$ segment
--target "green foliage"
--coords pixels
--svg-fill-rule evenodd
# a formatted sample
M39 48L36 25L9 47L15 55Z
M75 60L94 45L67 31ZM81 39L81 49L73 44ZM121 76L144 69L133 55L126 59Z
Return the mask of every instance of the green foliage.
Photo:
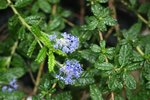
M38 63L42 62L45 58L46 57L47 49L46 47L43 47L39 52L37 56L36 60Z
M6 9L8 5L7 1L5 0L0 0L1 4L0 2L0 9Z
M38 0L38 4L41 10L45 12L46 13L50 13L51 9L51 5L49 4L47 0Z
M103 100L102 95L100 91L100 89L99 91L96 85L90 85L90 93L92 100Z
M30 4L33 0L17 0L15 3L15 7L20 8L24 7Z
M0 10L5 11L4 9L8 8L12 10L13 14L8 20L8 29L3 27L7 23L2 23L2 27L0 26L0 51L0 75L1 73L0 82L0 100L19 100L24 99L29 96L26 92L26 87L32 87L34 91L29 91L32 96L32 100L64 100L81 99L104 100L102 99L122 100L126 99L131 100L148 100L150 96L150 37L149 33L150 21L150 3L146 2L142 3L137 0L114 0L114 3L110 0L85 0L87 1L78 0L72 1L78 5L73 6L68 2L57 0L0 0ZM57 49L55 44L61 37L60 45L71 45L64 39L62 39L62 33L66 32L79 38L79 45L76 51L72 53L64 53L63 50ZM74 59L78 60L83 69L81 75L75 73L76 77L73 77L74 81L72 84L65 84L64 80L69 80L72 74L77 69L69 71L69 67L74 67L74 65L70 66L64 65L66 60ZM16 78L19 88L12 92L4 91L3 85L4 86L12 87L9 82ZM131 21L132 26L128 29L124 29L125 24L121 22L128 21L128 17L130 14L135 17L134 21ZM122 20L118 12L121 7L120 13L123 9L128 14L127 18ZM58 78L60 70L64 70L63 76L65 77L65 73L70 73L68 79ZM24 77L29 79L28 82L34 85L28 86L24 83ZM53 34L58 36L52 40L49 39ZM62 69L63 66L67 67L66 69ZM24 84L24 88L19 84ZM71 39L68 36L67 39Z
M48 66L49 72L54 71L55 62L55 58L54 54L50 51L48 55Z

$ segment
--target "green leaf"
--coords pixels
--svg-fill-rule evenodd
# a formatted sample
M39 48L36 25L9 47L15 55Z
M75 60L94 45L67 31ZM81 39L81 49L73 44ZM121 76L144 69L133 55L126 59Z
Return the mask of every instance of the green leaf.
M60 17L56 16L57 17L53 17L55 18L50 22L48 26L48 30L52 31L53 30L57 29L61 24L62 20Z
M138 33L140 33L142 25L141 23L137 23L133 25L132 26L128 31L123 34L126 39L131 41L136 42Z
M130 75L125 73L123 76L126 86L128 89L136 89L136 82L133 76Z
M102 40L101 39L100 44L101 49L105 49L106 45L106 41L104 40Z
M8 6L8 4L6 0L0 0L0 9L6 9Z
M25 70L21 67L17 67L15 68L11 68L5 72L4 73L0 73L1 74L0 81L10 81L15 78L19 78L25 74Z
M19 91L14 91L10 93L11 92L1 92L0 90L0 99L3 100L22 100L20 99L24 98L25 94L23 92Z
M33 25L39 25L40 23L44 18L42 15L32 15L27 17L26 16L25 20L28 24Z
M123 45L120 50L119 54L119 58L118 59L119 63L121 66L125 66L125 65L129 64L132 53L132 48L129 44L127 45Z
M25 38L25 32L26 34L25 27L23 26L18 30L17 35L18 33L18 38L22 40Z
M133 63L127 66L127 70L132 71L137 69L141 67L139 63Z
M74 84L76 86L84 86L89 85L94 83L95 81L93 77L81 77L77 79Z
M21 8L26 6L32 3L33 0L17 0L15 3L15 7Z
M57 94L54 98L53 96L52 100L72 100L72 97L70 92L63 92L59 94Z
M43 61L46 57L47 49L48 48L44 47L41 49L40 50L37 56L36 61L39 63Z
M52 48L52 46L49 38L48 37L46 33L40 31L40 29L36 26L32 26L31 29L32 33L35 34L38 39L38 40L42 41L43 44L49 48Z
M143 13L147 13L150 7L150 3L146 2L142 4L141 4L138 10L138 12Z
M123 85L121 81L120 81L115 77L116 78L112 77L114 78L110 78L108 82L108 85L109 89L113 90L122 89L123 87Z
M98 30L103 32L107 30L107 28L104 22L105 21L99 21L99 22L97 26Z
M94 16L93 19L88 25L86 28L88 29L86 30L93 30L97 27L98 23L98 21Z
M30 46L27 53L28 56L31 57L36 46L37 42L35 39Z
M104 62L102 63L96 62L95 65L96 68L102 70L110 70L114 68L114 66L110 63Z
M38 4L41 10L42 10L46 13L50 13L51 9L51 5L49 4L47 0L38 0Z
M92 99L93 100L103 100L102 95L99 89L98 89L96 85L90 85L90 95Z
M97 4L92 5L91 9L94 15L99 17L100 13L101 15L101 10L103 9L101 5L97 3Z
M90 47L93 52L100 52L100 50L101 50L99 46L95 44L94 44Z
M86 49L88 50L83 50L79 52L81 55L81 57L92 63L96 63L95 62L98 57L98 55L90 50Z
M22 68L26 67L26 64L24 59L18 54L14 54L11 60L11 66L16 67L22 67Z
M133 7L134 7L137 2L137 0L129 0L129 1Z
M55 57L53 53L53 52L50 51L48 55L48 66L49 72L54 71L55 61Z
M110 26L114 26L117 22L115 19L110 16L106 16L108 17L105 17L104 22L106 25Z
M94 69L93 70L85 71L81 74L80 78L76 79L74 85L77 86L86 86L94 83L95 81L93 77L94 77L94 74L95 76L98 72L98 70Z

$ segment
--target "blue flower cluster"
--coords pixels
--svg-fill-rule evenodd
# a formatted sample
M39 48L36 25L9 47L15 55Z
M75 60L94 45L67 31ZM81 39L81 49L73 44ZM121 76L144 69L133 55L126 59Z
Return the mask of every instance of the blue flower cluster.
M50 40L55 42L54 47L55 49L59 49L66 53L71 53L75 51L79 46L79 39L76 37L70 34L68 34L65 32L61 34L62 38L57 39L57 35L56 34L52 35L49 36Z
M5 92L5 91L12 92L12 91L17 89L18 87L17 83L15 82L17 82L16 79L14 79L8 84L10 85L6 85L2 87L2 91Z
M64 66L59 69L59 75L56 75L56 79L57 78L65 82L65 84L73 84L75 80L75 79L79 78L83 70L80 64L77 60L73 59L71 60L67 60Z

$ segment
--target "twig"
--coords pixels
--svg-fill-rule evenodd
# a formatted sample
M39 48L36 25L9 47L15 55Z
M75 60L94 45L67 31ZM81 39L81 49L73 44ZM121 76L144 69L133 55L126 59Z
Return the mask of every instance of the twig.
M44 65L44 63L43 61L40 65L40 66L36 80L34 89L33 90L33 94L32 92L33 95L36 94L37 90L38 90L38 86L40 82L41 77Z
M129 4L128 6L128 3L126 1L122 0L120 1L132 11L134 12L139 19L149 27L150 27L150 24L143 16L133 9L132 8Z
M101 31L99 31L99 34L98 32L100 40L103 40L103 37Z
M31 69L28 70L28 71L32 81L35 86L36 83L32 73Z
M109 100L114 100L114 94L115 93L111 92L111 99Z
M111 27L108 31L104 37L107 41L108 38L111 34L114 29L114 27Z
M108 4L110 9L112 9L112 17L117 20L117 16L116 9L114 4L114 0L109 0ZM118 40L119 40L119 33L120 27L119 29L119 24L118 23L113 27L111 27L111 28L107 33L105 36L105 40L106 39L109 37L113 30L115 28Z
M68 20L64 18L64 20L66 23L72 27L74 27L76 25L74 24Z

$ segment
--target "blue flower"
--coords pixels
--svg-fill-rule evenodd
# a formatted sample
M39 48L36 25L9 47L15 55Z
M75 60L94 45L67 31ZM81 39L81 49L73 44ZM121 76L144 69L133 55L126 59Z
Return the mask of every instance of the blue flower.
M2 92L9 91L7 92L12 92L12 91L17 89L18 87L17 82L16 84L17 80L15 79L14 79L8 83L10 84L8 85L4 85L2 88Z
M62 37L58 39L55 38L57 38L56 34L52 35L49 36L50 40L55 42L54 47L55 49L59 49L66 53L71 53L75 51L77 48L78 50L79 44L79 39L76 37L70 34L68 34L65 32L61 34Z
M60 80L64 81L66 85L67 84L73 84L75 81L75 79L79 78L81 74L83 71L83 70L80 64L77 60L73 59L71 60L67 60L64 66L59 69L59 75L56 75L56 79L57 78Z

